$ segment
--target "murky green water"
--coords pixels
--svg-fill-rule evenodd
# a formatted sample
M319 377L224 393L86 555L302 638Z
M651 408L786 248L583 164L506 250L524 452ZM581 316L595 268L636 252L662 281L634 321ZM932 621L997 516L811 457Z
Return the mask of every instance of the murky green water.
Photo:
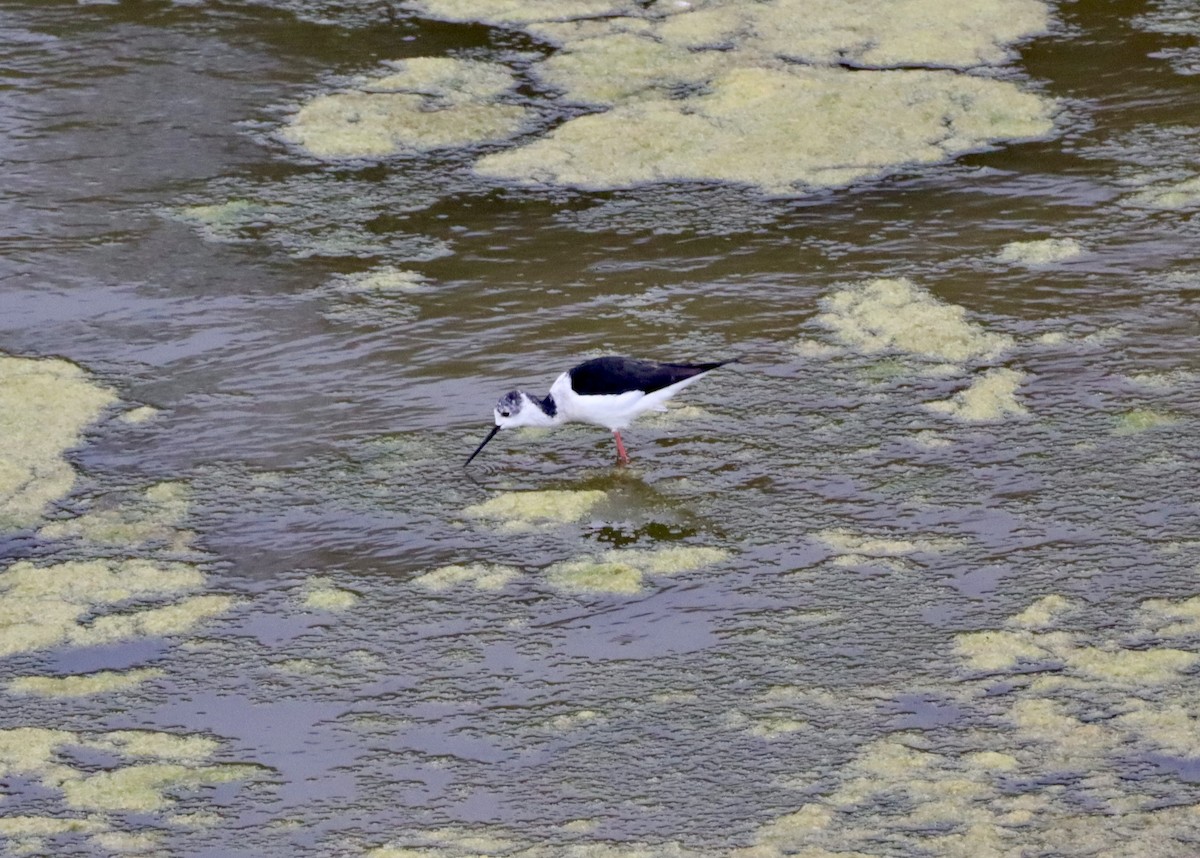
M532 23L518 4L458 8L429 4L6 3L0 10L0 429L0 672L0 836L11 855L479 855L1193 855L1200 847L1200 466L1194 437L1200 412L1200 92L1196 76L1200 20L1189 2L1061 4L1037 37L930 39L949 59L908 60L909 38L954 17L914 2L867 47L835 33L779 58L809 30L753 17L773 4L666 9L581 2L560 13L588 23ZM744 356L625 434L634 466L614 469L608 433L588 427L501 436L464 472L498 395L516 385L543 392L563 368L600 352L689 361ZM302 106L397 75L406 124L468 116L483 142L429 145L415 138L366 159L315 154L296 145ZM906 124L918 101L872 112L835 89L849 79L894 83L910 70L956 112L932 144ZM775 169L735 183L673 178L741 176L777 139L798 80L833 106L810 121L841 144L816 167L803 159L827 140L789 131ZM623 113L609 175L575 120ZM733 134L702 155L659 133L699 117ZM416 56L476 60L490 91L465 66L379 65ZM867 8L868 25L883 7L812 3L813 22ZM661 182L630 180L635 142ZM1045 14L1039 4L1014 1L1002 17ZM1043 109L1053 130L1022 139ZM917 153L879 160L892 141Z

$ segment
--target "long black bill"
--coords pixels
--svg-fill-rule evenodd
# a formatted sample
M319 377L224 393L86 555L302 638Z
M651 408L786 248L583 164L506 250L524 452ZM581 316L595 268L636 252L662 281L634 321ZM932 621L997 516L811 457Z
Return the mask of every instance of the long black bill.
M501 427L498 425L495 425L485 439L468 459L464 466L465 468L474 459L497 433Z

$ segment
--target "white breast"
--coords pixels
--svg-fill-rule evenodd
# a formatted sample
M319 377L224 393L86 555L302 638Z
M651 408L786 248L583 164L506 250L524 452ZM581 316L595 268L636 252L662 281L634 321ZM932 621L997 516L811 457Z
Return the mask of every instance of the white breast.
M587 423L615 430L624 429L638 416L649 411L666 411L665 402L681 389L700 377L695 376L649 394L636 390L614 395L579 396L571 389L569 374L563 373L552 385L550 393L565 421Z

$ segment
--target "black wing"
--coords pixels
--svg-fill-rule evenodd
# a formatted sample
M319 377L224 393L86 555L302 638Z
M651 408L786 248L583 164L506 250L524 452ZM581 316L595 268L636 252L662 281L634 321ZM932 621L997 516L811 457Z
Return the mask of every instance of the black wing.
M649 393L717 368L731 361L697 364L681 364L659 363L622 357L610 356L590 360L575 367L569 371L572 389L580 395L617 395L635 390Z

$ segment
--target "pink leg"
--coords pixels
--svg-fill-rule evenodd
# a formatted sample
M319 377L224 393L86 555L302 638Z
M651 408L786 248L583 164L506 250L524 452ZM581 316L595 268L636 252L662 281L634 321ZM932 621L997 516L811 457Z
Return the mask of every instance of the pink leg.
M628 465L630 460L623 444L619 430L613 430L613 434L616 442L618 455L618 462L623 465Z

